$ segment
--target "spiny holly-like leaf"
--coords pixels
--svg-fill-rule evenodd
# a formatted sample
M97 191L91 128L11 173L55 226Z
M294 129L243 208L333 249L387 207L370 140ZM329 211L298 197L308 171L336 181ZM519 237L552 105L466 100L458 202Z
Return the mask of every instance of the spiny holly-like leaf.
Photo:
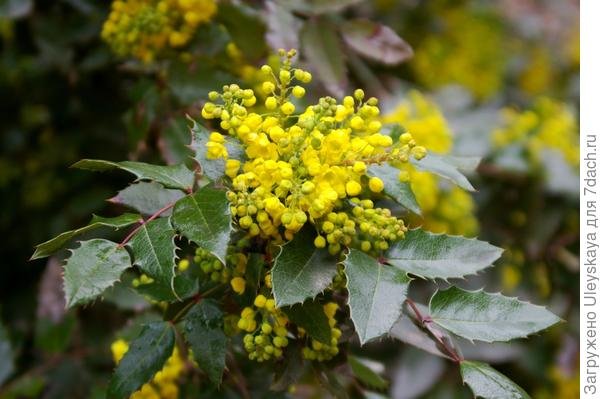
M134 174L138 180L148 180L155 181L168 188L187 190L191 190L193 186L195 177L193 172L191 171L183 164L166 166L149 164L140 162L126 161L118 162L114 162L102 160L85 159L75 163L72 167L86 170L97 171L103 171L115 169L120 169Z
M384 189L385 193L394 199L398 203L416 214L420 215L421 211L414 194L409 183L399 181L398 176L400 172L399 170L387 164L379 165L376 164L369 166L368 174L380 178L384 183Z
M109 199L110 202L131 208L145 215L151 215L184 196L182 191L175 189L165 189L162 185L155 182L138 182L130 185L126 188L122 190L115 196ZM173 212L169 209L161 213L161 216L168 216Z
M315 234L314 230L308 226L295 235L293 240L283 246L275 261L272 271L272 284L274 297L278 307L291 305L303 302L309 298L313 298L324 290L331 282L337 271L336 261L323 249L316 248L313 243Z
M558 323L561 319L542 307L521 301L516 298L506 297L499 294L492 294L481 291L466 291L454 286L446 290L436 292L432 297L430 303L430 315L434 322L455 334L470 340L478 340L487 342L506 341L517 338L522 338Z
M331 330L328 319L325 313L322 305L317 302L312 300L309 300L304 303L282 308L292 322L306 330L309 336L322 343L329 344L331 340Z
M371 59L385 64L392 65L398 64L404 62L413 56L413 49L389 27L366 19L357 19L345 22L341 26L341 30L342 36L349 47L359 54Z
M448 155L444 155L428 152L427 156L420 160L411 159L411 163L418 169L423 171L430 172L449 180L466 190L475 192L474 188L468 180L461 172L461 169L467 173L472 172L477 166L479 162L479 158L469 157L456 157Z
M530 396L520 387L504 375L494 369L486 363L471 361L462 361L460 365L461 374L464 382L470 387L476 397L480 397L486 399L530 399Z
M351 249L344 261L348 290L348 302L350 309L350 315L356 329L361 344L388 333L401 314L403 304L405 300L410 280L406 273L393 267L379 263L376 259L358 250Z
M225 192L209 187L203 187L195 193L180 199L173 208L172 221L174 227L185 237L200 247L210 252L224 264L229 239L232 230L229 204Z
M175 342L175 336L173 328L168 322L153 322L144 326L139 336L129 345L129 349L119 363L111 379L107 393L107 398L112 399L122 399L127 398L144 384L150 381L156 372L162 369L165 362L172 354Z
M348 356L348 361L352 369L353 373L360 382L371 388L383 390L388 386L388 381L379 375L384 369L384 365L369 359L365 359L354 356Z
M113 218L106 218L94 215L88 225L81 228L65 232L50 240L36 246L36 250L32 256L31 260L47 257L63 247L72 239L78 235L102 226L114 228L116 230L129 226L135 223L140 222L142 218L139 214L127 213Z
M126 249L113 242L102 239L93 239L87 241L83 241L79 247L73 250L64 267L64 283L66 303L68 307L89 302L95 298L119 280L123 271L131 267L130 257Z
M174 284L175 272L176 246L174 241L175 237L175 232L171 227L169 220L165 218L153 220L141 226L130 242L129 245L133 253L134 261L134 265L138 266L143 272L154 279L153 284L157 284L170 289L177 298L178 296Z
M223 314L214 300L206 299L193 307L186 317L185 332L186 340L190 345L197 363L207 374L209 378L214 384L219 385L221 382L223 371L225 367L226 345L226 338L223 328Z
M300 36L302 44L303 53L307 59L322 83L329 92L337 97L342 98L348 83L345 59L340 40L334 26L331 22L321 18L316 18L310 20L305 23L301 31Z
M420 277L433 279L438 278L446 279L451 278L458 278L475 273L489 266L501 256L503 250L488 243L474 239L469 239L458 236L450 236L442 234L435 234L419 229L407 231L405 238L395 243L386 255L387 263Z
M203 175L212 181L216 181L222 178L225 172L225 161L222 159L207 159L207 149L206 145L209 139L210 131L203 126L191 120L193 124L191 129L192 137L190 147L194 153L194 159L201 167ZM226 136L225 139L226 140L225 144L230 158L239 159L237 160L243 159L244 152L240 144L230 137Z

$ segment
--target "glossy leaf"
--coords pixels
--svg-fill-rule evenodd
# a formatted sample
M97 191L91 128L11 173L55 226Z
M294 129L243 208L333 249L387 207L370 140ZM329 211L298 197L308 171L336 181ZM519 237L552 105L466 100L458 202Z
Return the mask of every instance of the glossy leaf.
M463 361L460 365L461 374L464 382L470 387L476 397L480 397L486 399L530 399L530 396L520 387L508 378L487 364L473 361Z
M345 22L341 26L342 37L349 47L359 54L375 61L390 65L395 65L406 61L413 56L413 49L389 27L366 19L356 19Z
M156 372L162 369L166 361L172 354L175 342L175 336L173 328L168 322L153 322L144 326L139 336L129 344L129 349L119 363L111 379L107 393L107 398L112 399L122 399L127 398L144 384L150 381Z
M324 290L331 282L337 271L336 261L330 256L326 250L316 248L313 243L316 232L310 228L306 227L295 235L293 240L283 246L274 263L272 271L272 280L273 294L278 307L301 303L309 298L313 298Z
M446 155L442 155L430 152L421 160L411 159L411 163L419 170L432 173L449 180L466 190L471 191L476 191L468 180L461 171L462 170L468 173L472 172L476 167L479 162L479 158L469 157L457 157Z
M454 286L446 290L436 292L432 297L430 303L430 315L434 322L455 334L470 340L478 340L487 342L502 341L525 337L558 323L561 319L542 307L521 301L516 298L506 297L499 294L492 294L481 291L466 291Z
M348 356L348 362L350 365L353 373L359 381L368 387L383 390L388 386L388 381L381 377L379 373L383 372L384 365L380 363L367 359L360 358L355 356Z
M282 308L282 309L293 323L306 330L307 334L312 338L324 344L329 344L331 340L331 330L328 319L325 313L322 305L317 302L312 300L309 300L304 303Z
M488 267L501 256L503 250L486 242L462 237L431 233L421 229L407 231L404 239L397 241L386 254L387 263L420 277L433 279L438 278L446 279L451 278L460 278L477 272Z
M176 246L174 241L175 237L175 232L171 227L169 220L165 218L153 220L141 226L129 243L134 259L134 265L139 267L141 271L154 279L153 283L168 288L178 297L174 284L175 272Z
M350 315L362 344L388 333L400 316L410 280L406 273L396 268L379 263L376 259L358 250L351 249L344 261L348 292L348 304L350 308Z
M192 120L193 125L191 129L192 139L190 147L194 152L194 160L200 165L203 175L212 181L216 181L220 179L224 176L225 168L225 161L222 159L208 159L206 155L207 153L207 145L210 133L205 127ZM243 150L239 144L233 138L225 137L226 142L225 144L230 158L238 159L238 160L243 158Z
M224 263L229 240L232 229L229 205L225 192L209 187L203 187L195 193L180 199L173 208L172 221L173 226L185 237L200 247L210 252Z
M193 172L191 171L183 164L166 166L149 164L140 162L126 161L118 162L114 162L102 160L86 159L76 162L72 167L86 170L97 171L103 171L115 169L120 169L126 171L135 175L138 180L148 180L155 181L168 188L190 190L193 186L195 177Z
M112 203L128 207L137 211L144 215L151 215L184 196L182 191L175 189L167 189L155 182L139 182L130 185L108 200ZM165 217L170 215L173 210L169 209L160 214Z
M101 294L108 288L118 281L123 271L131 267L130 257L126 249L113 242L102 239L94 239L83 241L79 247L73 250L64 267L64 286L66 302L68 307L89 302Z
M185 332L186 340L190 345L197 363L207 374L210 380L217 385L221 384L222 375L225 367L226 347L226 343L227 339L223 330L223 314L214 300L209 299L205 299L193 307L185 318Z
M378 165L374 164L368 167L368 174L380 178L384 183L384 192L395 200L395 201L409 210L419 215L422 213L409 183L399 181L398 176L401 171L387 164Z
M309 62L315 74L328 91L335 96L340 98L343 96L348 84L345 60L340 39L332 23L324 19L311 19L305 23L301 31L300 36L302 44L303 54Z
M47 257L64 247L68 242L78 235L102 226L111 227L117 230L121 229L136 223L140 222L142 218L139 214L126 213L113 218L106 218L95 215L93 215L92 219L88 225L80 228L62 233L54 238L36 246L36 250L32 256L31 260Z

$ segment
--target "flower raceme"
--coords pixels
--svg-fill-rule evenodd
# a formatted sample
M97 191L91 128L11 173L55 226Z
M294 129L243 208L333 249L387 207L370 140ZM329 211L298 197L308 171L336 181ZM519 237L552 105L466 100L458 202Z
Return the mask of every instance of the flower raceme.
M104 24L101 35L104 40L109 43L115 53L121 56L132 56L146 63L151 62L168 48L180 48L184 46L190 41L198 26L211 20L216 11L216 5L214 0L116 0L112 3L111 12Z
M231 180L228 196L234 221L252 237L258 236L278 242L289 240L307 223L314 224L319 234L315 240L316 247L328 247L332 254L338 253L343 246L356 245L366 251L386 250L390 241L402 238L406 229L403 222L392 215L388 209L376 208L370 198L380 196L385 186L379 178L366 175L369 164L388 162L396 164L408 163L410 156L421 160L426 154L425 148L417 145L409 133L403 134L396 143L382 132L377 98L365 99L364 92L359 89L339 102L330 97L319 98L318 103L302 109L296 105L306 92L302 85L311 82L311 73L292 66L291 59L296 55L294 50L281 53L283 58L279 72L266 65L260 69L270 77L261 84L267 96L264 103L267 113L256 113L257 99L253 90L241 88L235 84L224 86L222 93L211 92L201 112L204 118L217 121L223 132L212 132L206 145L207 159L226 159L225 173ZM245 159L229 158L227 143L229 138L236 138L244 149Z

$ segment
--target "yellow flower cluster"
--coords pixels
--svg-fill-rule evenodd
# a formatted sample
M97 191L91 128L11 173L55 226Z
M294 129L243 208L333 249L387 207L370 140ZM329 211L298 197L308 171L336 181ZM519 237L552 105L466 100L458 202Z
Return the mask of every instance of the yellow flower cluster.
M177 399L179 396L179 388L177 384L178 379L184 371L184 359L182 359L177 348L174 348L172 356L166 362L163 368L155 374L151 382L145 384L137 391L130 396L130 399ZM115 364L119 363L129 348L128 342L120 339L112 343L111 350Z
M303 357L308 360L326 361L331 359L339 353L338 341L342 334L341 330L336 327L337 323L335 316L339 306L334 302L329 302L323 306L324 311L328 319L330 330L331 328L331 341L326 344L312 338L310 338L310 346L306 346L302 350ZM307 334L301 327L298 330L300 338L301 337Z
M246 285L246 281L244 277L248 260L245 254L238 252L228 253L226 257L226 264L225 266L214 256L208 251L201 248L197 248L194 258L194 263L198 265L203 273L208 276L213 282L217 282L225 284L229 283L234 291L240 295L244 293Z
M578 129L575 115L566 104L544 97L539 97L530 109L520 112L511 108L504 109L502 113L504 121L503 126L495 130L492 137L493 142L499 149L514 144L520 144L526 149L531 161L539 164L541 152L545 149L553 149L561 153L566 161L575 168L579 166L579 142Z
M101 35L104 40L109 43L113 50L120 56L132 56L146 63L151 62L166 49L183 47L189 42L200 24L210 21L216 11L216 5L214 0L116 0L112 2L111 12L104 24Z
M311 73L298 68L292 68L291 60L296 51L285 52L280 71L274 71L266 64L260 69L271 76L261 84L268 95L263 103L268 113L258 114L250 108L256 104L254 90L241 88L234 84L225 86L222 93L211 92L202 112L204 119L217 119L222 130L242 143L247 160L228 159L226 136L218 132L211 133L207 147L207 159L226 158L225 173L231 180L231 189L228 193L232 214L240 228L247 230L250 236L260 236L278 242L289 240L308 222L316 226L321 234L314 244L322 248L329 241L331 253L339 252L340 246L352 244L342 234L336 233L329 238L330 224L346 230L353 244L359 245L364 241L374 242L379 249L385 249L380 241L402 238L404 224L386 211L372 209L356 215L352 210L362 203L361 196L369 197L383 191L383 183L379 178L366 176L368 164L385 162L406 163L410 156L420 159L426 155L425 147L420 146L408 135L397 143L393 143L392 138L380 132L378 100L374 98L365 100L363 91L359 89L339 103L331 97L321 98L318 103L298 112L292 97L301 98L306 94L303 85L311 81ZM387 238L370 234L380 234L380 228L387 229ZM368 229L355 229L364 222L372 223Z
M471 195L456 186L445 190L441 187L439 179L433 174L416 170L411 164L400 165L403 180L410 181L411 188L422 211L424 218L414 218L413 223L423 223L423 227L432 232L465 235L469 236L477 234L478 223L474 213L475 205ZM415 140L433 152L445 155L451 151L453 138L451 130L443 114L435 104L419 92L414 90L409 92L407 98L396 106L393 110L382 117L382 122L390 124L399 124L410 133Z
M485 99L495 94L501 88L506 70L506 59L504 50L506 43L506 38L495 16L488 13L470 11L467 7L457 7L440 11L442 32L437 31L425 37L423 41L416 45L414 58L411 64L415 74L420 83L431 88L435 88L449 84L459 84L469 89L477 99Z
M288 331L286 327L288 320L284 313L275 306L275 302L273 298L268 298L259 293L255 298L253 307L247 307L242 310L237 326L241 330L247 332L243 338L244 348L248 353L249 359L261 362L272 359L280 359L283 355L283 348L287 347L288 343Z

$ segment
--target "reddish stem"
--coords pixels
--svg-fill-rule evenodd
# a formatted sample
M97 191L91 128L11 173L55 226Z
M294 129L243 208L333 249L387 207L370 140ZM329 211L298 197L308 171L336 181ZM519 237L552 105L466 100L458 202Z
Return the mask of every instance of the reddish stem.
M130 232L123 240L123 241L117 246L122 247L127 244L127 243L141 228L141 227L160 216L163 213L171 208L175 205L175 201L167 205L156 212L152 215L146 220L142 219L139 223L139 225Z

